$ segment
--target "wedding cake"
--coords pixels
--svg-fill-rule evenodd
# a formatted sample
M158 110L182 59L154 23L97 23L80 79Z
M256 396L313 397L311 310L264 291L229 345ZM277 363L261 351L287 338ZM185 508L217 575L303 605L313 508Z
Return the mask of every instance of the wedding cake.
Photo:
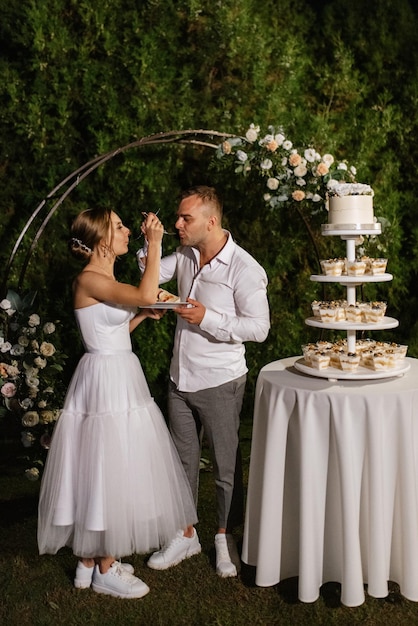
M373 201L374 192L369 185L358 183L341 183L334 186L328 190L328 223L339 226L344 225L351 226L359 224L364 225L374 224Z

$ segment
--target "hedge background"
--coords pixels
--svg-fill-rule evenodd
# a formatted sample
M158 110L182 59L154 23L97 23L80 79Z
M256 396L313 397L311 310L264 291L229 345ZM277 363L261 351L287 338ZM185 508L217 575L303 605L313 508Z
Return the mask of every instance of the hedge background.
M314 145L320 153L329 152L356 165L359 181L371 184L375 191L375 214L389 224L383 236L394 281L368 290L368 297L388 300L389 314L400 319L400 327L386 336L409 344L409 355L418 357L417 286L418 253L417 184L418 16L413 0L324 1L292 0L55 0L0 1L0 221L1 237L0 262L5 270L18 235L37 205L70 173L96 157L147 136L173 130L204 129L241 135L251 123L280 126L296 146ZM226 224L238 242L262 263L268 274L273 328L265 344L246 346L251 373L246 406L252 405L252 386L260 367L272 360L300 352L300 344L317 337L316 331L305 326L311 300L319 296L318 286L309 281L309 274L317 272L315 254L302 220L292 208L276 213L266 210L258 183L238 178L231 168L219 168L209 147L168 144L130 149L103 164L77 186L48 223L25 272L22 288L39 290L38 308L63 322L63 346L68 355L66 377L70 376L81 350L73 318L70 294L71 279L80 268L68 257L66 244L70 220L83 208L97 204L113 207L133 230L132 254L118 262L118 274L124 281L138 278L134 256L142 211L158 209L167 228L172 228L179 190L192 184L214 183L225 198ZM156 398L164 403L174 319L170 313L160 323L145 322L134 335L134 344ZM40 220L36 220L22 242L11 269L4 272L3 289L17 286L26 254ZM327 256L344 252L343 244L320 236L320 216L310 221L321 250ZM177 242L167 236L164 246L167 253ZM44 210L51 208L55 196L47 200Z

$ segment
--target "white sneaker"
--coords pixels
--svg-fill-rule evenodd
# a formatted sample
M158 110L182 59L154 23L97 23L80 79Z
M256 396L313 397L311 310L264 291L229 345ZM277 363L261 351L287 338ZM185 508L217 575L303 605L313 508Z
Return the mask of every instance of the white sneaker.
M201 547L196 530L194 529L193 535L191 538L185 537L182 530L178 531L176 537L163 549L152 554L147 563L148 567L157 570L164 570L176 565L185 559L186 559L201 552Z
M90 567L85 566L82 561L78 561L76 572L74 580L74 585L76 588L83 589L89 588L91 586L94 570L94 566ZM132 565L128 563L119 563L128 573L132 574L134 573L134 569Z
M140 598L146 595L151 590L144 582L127 571L118 561L112 563L109 569L105 574L101 574L99 567L96 565L93 576L92 587L95 592L109 595L121 598Z
M219 576L224 577L236 577L239 570L240 572L240 559L233 536L230 534L224 534L220 533L215 535L216 565L216 571Z

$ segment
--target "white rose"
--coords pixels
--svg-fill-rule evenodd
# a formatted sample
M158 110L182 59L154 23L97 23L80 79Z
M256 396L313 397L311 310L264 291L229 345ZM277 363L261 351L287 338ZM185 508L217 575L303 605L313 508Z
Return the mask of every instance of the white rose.
M12 346L10 342L6 341L7 342L3 342L0 346L0 351L3 353L9 352L11 350Z
M279 185L279 181L275 178L271 177L267 179L267 187L271 190L273 191L278 189Z
M302 162L301 164L296 167L295 166L294 173L296 177L300 178L306 175L307 173L307 167Z
M291 150L293 145L291 141L287 140L286 140L284 141L283 142L283 147L284 149L289 151Z
M40 353L44 356L48 357L52 356L55 352L56 351L54 346L52 343L46 342L45 341L41 343L40 349Z
M337 169L347 171L347 169L348 169L346 164L344 163L339 163Z
M283 134L279 133L274 136L274 140L276 141L279 146L282 145L285 140L285 136Z
M334 157L330 154L325 154L326 155L323 155L322 160L328 167L332 167L331 166L334 162Z
M35 411L28 411L23 415L22 420L22 425L26 427L32 427L36 426L39 422L39 416L37 412Z
M0 303L0 307L5 310L7 310L11 308L11 302L7 299L2 299Z
M310 162L314 162L316 157L316 151L313 149L309 149L311 148L304 150L304 155L307 161Z
M56 328L54 323L50 322L48 322L44 324L43 328L43 332L46 334L50 334L54 333Z
M32 446L35 440L35 436L31 433L27 431L23 431L21 434L21 439L22 443L25 448L28 448Z
M11 347L10 352L13 356L20 356L25 353L24 347L18 344L16 344Z
M44 369L45 368L47 364L47 360L41 357L36 357L34 361L35 365L40 369Z
M327 183L327 187L330 191L331 190L336 187L339 183L336 179L330 179Z
M251 128L247 130L246 135L245 135L248 142L253 143L257 140L258 134L257 130L255 128Z
M27 336L21 335L18 339L19 346L20 345L24 347L27 347L29 344L29 340Z
M248 157L247 153L241 150L237 150L236 156L239 161L244 162L248 159Z
M33 390L31 391L38 389L40 382L38 378L34 377L26 377L25 381L30 390Z
M271 159L264 159L260 164L261 169L266 170L271 169L273 165Z
M40 417L41 421L43 424L47 424L52 422L56 420L54 412L51 410L44 410L40 412Z
M28 324L30 327L34 327L39 325L40 323L40 318L38 314L31 314L28 320Z
M34 467L30 468L25 470L25 475L29 481L37 481L39 478L39 472L38 468Z

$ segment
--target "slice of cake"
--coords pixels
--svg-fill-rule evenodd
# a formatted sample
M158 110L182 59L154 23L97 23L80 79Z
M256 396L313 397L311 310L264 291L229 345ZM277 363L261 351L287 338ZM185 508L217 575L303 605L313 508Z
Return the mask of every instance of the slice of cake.
M351 372L356 371L360 363L360 355L353 353L345 353L340 355L340 362L342 370Z
M351 304L353 305L348 305L345 310L346 321L352 323L361 323L362 321L362 312L361 308L357 305Z
M330 360L330 356L326 353L325 352L315 351L311 356L311 365L312 367L320 370L328 368Z

